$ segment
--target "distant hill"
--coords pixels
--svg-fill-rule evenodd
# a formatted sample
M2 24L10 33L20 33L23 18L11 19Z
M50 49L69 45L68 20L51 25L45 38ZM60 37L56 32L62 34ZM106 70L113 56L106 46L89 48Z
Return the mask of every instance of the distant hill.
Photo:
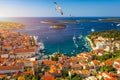
M93 39L94 37L94 39L99 37L100 36L104 37L105 38L114 38L114 40L120 40L120 30L108 30L106 31L94 32L87 36L91 39Z
M24 28L26 26L24 25L19 23L11 22L0 22L0 29L13 29L20 28Z

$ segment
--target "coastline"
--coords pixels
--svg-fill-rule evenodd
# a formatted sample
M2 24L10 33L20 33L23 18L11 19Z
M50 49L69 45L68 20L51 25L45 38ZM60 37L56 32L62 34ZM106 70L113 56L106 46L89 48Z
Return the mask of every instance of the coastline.
M92 41L86 36L86 40L89 42L92 49L93 50L95 50L95 46L94 48Z

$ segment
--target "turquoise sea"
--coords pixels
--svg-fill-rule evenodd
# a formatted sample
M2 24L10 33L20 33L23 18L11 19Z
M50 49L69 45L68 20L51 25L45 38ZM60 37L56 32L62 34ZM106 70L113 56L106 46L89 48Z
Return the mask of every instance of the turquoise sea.
M48 28L52 25L54 24L47 24L39 23L43 20L78 20L85 19L92 20L96 20L106 18L104 17L48 17L50 18L46 17L29 17L25 18L25 17L23 18L0 18L0 21L8 21L21 23L26 25L27 27L25 29L13 30L15 31L19 31L26 34L30 35L34 35L39 37L39 41L42 41L45 45L46 51L45 49L47 55L51 54L55 52L59 51L68 56L76 55L77 54L81 52L87 51L87 52L91 51L91 48L89 44L86 40L85 37L89 34L91 33L91 29L94 29L95 31L112 30L110 29L120 30L120 27L116 26L119 23L109 22L79 22L75 24L73 23L60 23L67 25L67 27L66 29L52 30ZM73 41L73 36L75 35L76 37L76 42L79 47L80 48L76 48L76 47ZM82 39L78 39L78 38L81 34L83 36ZM87 47L85 47L83 46L87 43L88 44Z

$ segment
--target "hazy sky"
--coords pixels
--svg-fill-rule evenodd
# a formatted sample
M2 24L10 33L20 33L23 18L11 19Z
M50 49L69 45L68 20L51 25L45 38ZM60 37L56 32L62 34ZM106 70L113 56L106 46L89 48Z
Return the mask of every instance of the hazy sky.
M63 17L58 13L60 12L55 11L55 7L54 2L58 2L58 3L63 9L64 15L62 16L69 16L71 14L73 16L82 16L80 17L85 16L120 16L120 0L0 0L0 17L46 17L50 16L51 17L58 16Z

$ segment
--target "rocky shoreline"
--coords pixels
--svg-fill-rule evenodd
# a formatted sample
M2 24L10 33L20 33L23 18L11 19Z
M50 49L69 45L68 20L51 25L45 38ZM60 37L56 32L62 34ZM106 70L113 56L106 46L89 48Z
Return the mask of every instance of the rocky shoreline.
M62 24L55 24L51 26L50 25L50 29L63 29L67 27L66 25Z
M95 48L91 40L86 36L86 40L89 42L92 49L93 50L95 50Z
M0 29L24 29L25 27L25 25L20 23L10 22L0 22Z

